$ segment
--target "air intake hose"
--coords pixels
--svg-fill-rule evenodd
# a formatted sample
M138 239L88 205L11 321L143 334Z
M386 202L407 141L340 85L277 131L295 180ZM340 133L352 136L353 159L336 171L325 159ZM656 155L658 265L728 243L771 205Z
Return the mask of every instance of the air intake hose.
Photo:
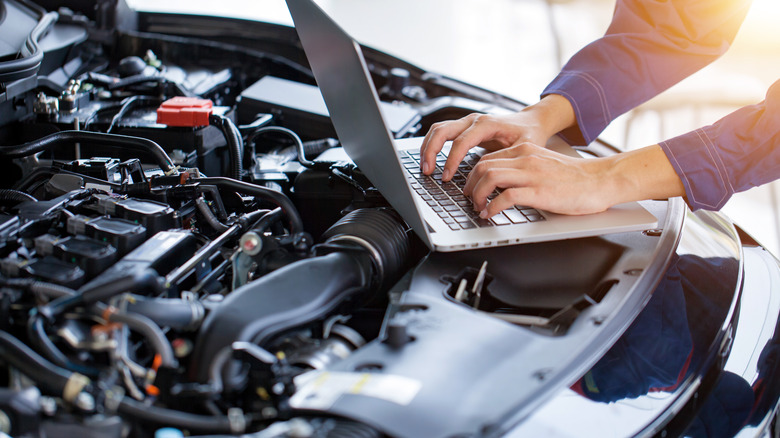
M279 334L294 328L323 318L335 311L346 301L359 298L380 285L389 284L400 276L409 245L405 227L390 210L359 210L350 214L325 233L330 252L290 264L239 288L227 296L223 302L204 319L192 357L191 378L201 382L207 382L212 361L227 347L238 341L250 342L261 345Z

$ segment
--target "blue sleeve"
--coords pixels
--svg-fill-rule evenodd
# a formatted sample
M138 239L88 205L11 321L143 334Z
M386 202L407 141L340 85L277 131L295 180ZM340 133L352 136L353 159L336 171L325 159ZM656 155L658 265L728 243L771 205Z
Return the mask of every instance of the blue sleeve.
M780 81L776 81L768 90L765 100L758 104L741 108L713 124L659 143L685 186L687 200L692 209L716 210L721 208L733 194L777 179L780 174Z
M750 0L618 0L612 22L605 36L588 45L573 56L541 95L558 94L568 99L574 109L578 126L560 133L571 144L587 144L594 140L612 120L649 99L705 66L724 53L732 41L748 10Z

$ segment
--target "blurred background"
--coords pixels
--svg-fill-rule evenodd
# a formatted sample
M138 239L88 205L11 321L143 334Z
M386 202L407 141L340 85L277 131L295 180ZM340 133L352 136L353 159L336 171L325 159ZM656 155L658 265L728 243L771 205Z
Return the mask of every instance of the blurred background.
M316 0L320 5L339 22L346 31L364 44L400 57L420 67L471 83L529 103L537 102L539 94L567 59L580 48L603 34L611 19L615 0ZM710 123L740 107L763 100L766 90L780 75L780 32L776 29L780 16L780 3L776 0L753 0L753 5L730 51L719 60L659 96L613 122L602 135L603 139L624 150L646 146ZM724 212L776 255L780 253L780 183L775 182L737 195L723 208ZM292 24L283 0L223 0L219 2L200 0L127 0L133 7L149 10L219 15Z

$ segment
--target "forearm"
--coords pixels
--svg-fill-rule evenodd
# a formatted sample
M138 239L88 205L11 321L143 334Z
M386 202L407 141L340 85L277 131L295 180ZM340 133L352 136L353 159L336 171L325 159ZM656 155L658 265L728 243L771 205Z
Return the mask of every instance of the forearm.
M539 121L539 125L541 132L541 137L548 138L566 129L576 126L576 122L575 113L569 100L562 96L557 94L548 94L542 98L539 102L526 108L522 112L531 113Z
M685 195L685 189L679 177L661 147L657 145L653 145L640 149L618 154L605 158L601 162L605 195L611 200L610 204L614 205L625 202L649 199L664 199L672 197Z
M678 0L670 2L650 2L642 0L618 0L612 23L605 36L586 46L573 56L560 73L541 94L557 93L572 101L578 125L561 133L570 144L588 144L596 138L609 123L623 113L635 107L708 64L722 54L729 46L747 12L751 0Z

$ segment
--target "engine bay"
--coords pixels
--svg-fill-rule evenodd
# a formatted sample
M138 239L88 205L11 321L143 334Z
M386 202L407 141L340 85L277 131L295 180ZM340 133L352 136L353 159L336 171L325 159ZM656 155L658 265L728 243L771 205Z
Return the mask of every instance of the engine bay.
M534 356L530 343L558 339L560 356L586 349L581 341L606 328L605 316L581 330L588 309L601 305L602 315L612 315L639 281L629 267L649 265L656 242L617 236L447 255L430 253L355 165L340 157L338 141L292 28L273 25L274 37L255 41L196 38L182 33L191 17L174 26L172 17L135 17L135 28L121 24L122 2L102 2L84 13L61 7L52 13L30 2L7 0L2 32L25 33L24 49L2 54L0 77L0 156L0 335L4 375L0 389L0 431L13 436L151 437L160 427L174 427L191 435L261 433L256 436L440 436L485 431L551 381L549 367L520 360L522 372L505 365L519 354ZM521 103L420 70L375 51L364 49L395 138L424 134L433 123L478 111L499 113L523 108ZM450 409L471 413L448 425L433 425L425 416ZM491 390L546 370L515 394L496 397ZM562 252L576 269L563 279L558 272ZM489 368L494 383L472 387ZM558 356L549 352L539 360L560 365ZM529 261L520 270L511 259ZM317 379L329 392L312 387ZM458 398L474 397L459 408ZM479 408L468 405L492 399ZM349 395L362 393L370 402Z

